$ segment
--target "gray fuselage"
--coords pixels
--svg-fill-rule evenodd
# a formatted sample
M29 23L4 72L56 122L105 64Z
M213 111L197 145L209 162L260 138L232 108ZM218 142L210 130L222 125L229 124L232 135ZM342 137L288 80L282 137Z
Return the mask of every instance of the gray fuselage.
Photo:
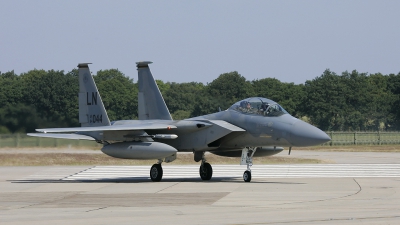
M175 134L179 137L171 140L163 139L158 139L157 141L170 145L180 151L188 151L239 150L245 147L280 146L280 147L303 146L310 146L324 143L330 139L326 133L315 127L288 114L284 114L276 117L267 117L255 114L244 114L234 110L229 109L224 111L184 120L152 120L147 122L161 123L175 126L178 128L167 130L144 130L149 135L161 134ZM224 121L243 129L243 131L227 132L219 126L213 126L212 121ZM117 136L121 137L120 141L130 141L128 131L122 132L120 134L113 132L112 140L118 140ZM127 120L129 121L117 121L113 124L129 124L144 123L144 121ZM107 140L107 132L105 132L105 140ZM121 138L125 136L129 138Z

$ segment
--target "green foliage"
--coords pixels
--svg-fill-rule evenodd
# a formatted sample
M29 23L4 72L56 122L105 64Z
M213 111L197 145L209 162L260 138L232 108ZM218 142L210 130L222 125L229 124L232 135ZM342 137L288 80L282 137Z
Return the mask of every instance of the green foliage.
M165 101L171 113L175 113L175 112L180 110L184 111L189 112L189 116L192 111L193 111L197 104L196 100L197 100L198 96L202 96L204 89L204 85L201 83L192 82L190 83L167 83L169 88L163 95ZM175 117L172 118L176 119Z
M379 130L382 123L388 128L391 120L389 115L396 98L392 92L388 89L388 77L380 74L373 74L369 76L365 73L359 73L355 70L350 73L346 71L340 77L327 69L321 76L311 81L307 81L305 85L307 94L306 107L304 110L305 115L310 116L312 123L325 130Z
M78 126L78 102L77 98L78 88L78 81L76 73L70 73L64 74L64 71L57 71L51 70L47 71L41 70L32 70L26 73L20 75L23 98L20 102L26 105L31 105L35 107L39 116L45 121L46 121L54 126ZM45 124L38 126L41 127Z
M319 126L321 129L326 130L338 129L340 122L340 113L342 109L345 102L343 98L343 88L340 81L340 77L330 70L326 70L320 77L318 77L311 81L306 81L305 86L307 97L304 105L302 110L304 114L309 116L312 123Z
M133 119L137 118L137 109L138 103L137 99L138 89L133 80L123 74L123 73L116 69L111 69L107 70L102 70L98 71L94 78L95 81L102 98L103 102L108 114L110 121L118 120Z
M0 126L0 134L7 134L11 133L7 127L5 126Z
M178 110L176 111L171 115L174 120L180 120L190 118L191 111L190 113L190 111Z
M20 103L16 105L10 105L0 108L0 119L1 123L0 130L2 133L6 133L13 132L11 133L20 132L30 132L34 131L34 129L39 127L39 125L44 123L47 121L43 121L36 112L35 108L31 106L28 106Z
M10 105L14 105L19 103L22 99L23 97L21 85L21 81L20 76L16 75L13 70L12 72L0 73L0 85L1 89L0 94L0 106L3 107Z
M227 101L229 106L234 103L242 99L254 96L253 88L250 82L246 81L245 77L241 76L238 72L234 71L235 72L226 73L222 74L216 79L210 83L207 87L209 94L215 98L220 99Z
M301 109L301 105L306 98L306 94L304 89L304 85L296 85L293 83L283 83L278 80L274 78L263 78L265 79L256 80L252 81L253 89L255 94L253 95L256 96L265 97L277 102L284 108L292 115L298 117L302 115Z
M274 78L265 78L257 80L248 81L236 71L222 74L210 83L206 85L194 82L184 83L164 82L160 80L156 81L173 118L177 120L218 112L219 107L224 111L234 103L242 99L257 96L268 98L279 103L292 115L311 123L324 130L340 131L377 130L400 130L400 73L385 75L379 73L375 74L360 73L355 70L351 72L346 71L339 75L329 70L325 70L322 75L302 84L284 83ZM51 70L47 71L35 69L19 75L12 71L0 74L0 133L31 132L36 128L49 127L64 127L79 126L78 117L78 77L76 68L69 72ZM137 103L138 84L117 69L99 70L94 78L109 116L110 120L131 119L137 118Z
M234 103L242 99L254 96L254 92L251 83L238 73L239 72L233 71L235 72L226 73L222 74L216 79L203 88L200 93L196 96L195 105L193 110L190 116L198 116L217 112L219 108L224 110L230 107Z
M156 80L156 83L162 95L165 96L166 92L170 89L170 84L168 83L164 83L164 82L160 80Z
M388 92L392 93L392 98L393 104L391 105L389 117L388 122L391 124L386 124L386 128L391 127L389 128L396 129L400 129L400 71L397 75L391 74L388 76L387 85Z

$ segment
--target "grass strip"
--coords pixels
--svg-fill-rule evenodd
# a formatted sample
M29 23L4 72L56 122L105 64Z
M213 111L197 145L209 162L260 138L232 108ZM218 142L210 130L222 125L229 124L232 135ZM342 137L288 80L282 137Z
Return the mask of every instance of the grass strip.
M320 151L324 151L345 152L400 152L400 145L352 145L350 146L322 146L302 147L293 147L293 149L298 150Z
M113 158L104 154L71 153L37 153L33 154L25 153L8 153L6 154L0 154L0 166L67 166L90 165L153 165L157 160L134 160ZM256 164L306 164L325 163L324 161L315 159L304 159L288 157L270 156L272 157L264 157L254 158L253 163ZM223 157L210 154L207 157L207 161L213 164L240 164L240 158L228 157ZM176 160L168 164L175 165L199 165L200 163L195 162L193 158L193 154L179 154Z

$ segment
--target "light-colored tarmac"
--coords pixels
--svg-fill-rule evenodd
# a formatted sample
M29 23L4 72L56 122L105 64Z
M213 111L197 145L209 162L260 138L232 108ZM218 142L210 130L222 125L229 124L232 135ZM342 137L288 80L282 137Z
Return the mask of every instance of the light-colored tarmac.
M123 167L66 166L32 167L0 167L0 224L225 224L400 224L400 153L364 153L293 151L291 157L317 158L329 161L334 164L304 165L253 165L253 179L251 183L243 183L241 176L246 167L214 165L214 178L210 181L206 182L199 180L197 166L164 166L164 180L156 183L150 181L146 176L150 167ZM282 156L288 153L283 151Z

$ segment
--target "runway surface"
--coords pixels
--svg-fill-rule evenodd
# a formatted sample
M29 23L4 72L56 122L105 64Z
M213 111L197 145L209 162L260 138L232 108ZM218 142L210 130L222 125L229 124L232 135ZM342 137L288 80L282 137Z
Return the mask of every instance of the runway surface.
M301 165L292 164L288 165L257 165L252 167L252 176L254 179L263 178L319 178L368 177L400 177L400 164L323 164L319 165L309 164ZM49 170L39 173L31 175L21 180L38 180L49 179L72 180L95 180L112 179L116 180L123 179L136 180L149 179L149 172L150 166L93 166L73 174L66 174L61 171L53 171ZM191 178L195 179L199 177L199 165L179 166L173 166L165 165L163 168L164 174L163 179L167 179L174 178L178 179L183 178ZM246 167L237 165L213 165L213 178L240 178Z
M346 163L336 164L285 165L256 165L252 167L252 183L244 183L241 176L246 167L237 165L213 165L213 178L209 181L202 181L198 174L198 165L179 166L173 165L163 165L164 175L162 182L151 182L148 177L150 166L60 166L38 167L0 167L0 224L155 224L159 223L166 224L400 224L400 163L393 163L393 159L400 155L395 153L382 157L377 162L376 157L380 153L368 156L349 153L354 159L353 165L345 153L316 153L317 157L326 159L326 155L347 159ZM361 161L367 163L355 163Z

